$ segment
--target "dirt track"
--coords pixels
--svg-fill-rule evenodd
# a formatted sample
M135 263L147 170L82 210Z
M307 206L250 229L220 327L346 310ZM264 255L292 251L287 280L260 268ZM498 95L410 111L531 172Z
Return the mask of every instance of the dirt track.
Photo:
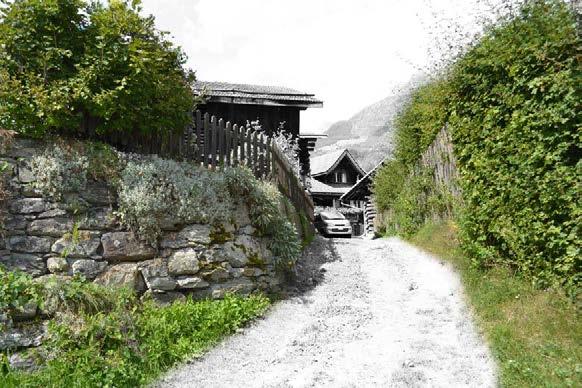
M487 349L477 335L463 301L458 278L449 267L398 239L364 240L333 240L327 243L320 239L300 270L300 288L312 286L312 290L301 293L277 304L267 316L242 332L230 338L201 358L174 370L158 383L160 387L393 387L495 387L496 378L495 367ZM306 277L309 272L316 274Z

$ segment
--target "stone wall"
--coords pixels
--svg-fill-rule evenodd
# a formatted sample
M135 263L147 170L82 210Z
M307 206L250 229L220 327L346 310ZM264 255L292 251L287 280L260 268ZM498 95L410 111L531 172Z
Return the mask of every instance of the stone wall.
M104 183L90 182L82 192L66 193L60 201L53 201L43 196L34 186L35 177L29 168L31 158L42 151L42 143L18 138L11 147L0 155L0 160L9 164L5 182L9 193L4 223L4 237L0 239L0 263L10 269L19 269L37 277L53 274L62 275L64 279L77 273L94 282L106 285L124 285L135 289L138 293L150 295L162 303L189 295L197 298L221 298L226 292L247 293L257 290L268 292L278 292L281 280L274 267L272 254L268 247L269 240L257 236L249 218L249 211L242 203L230 223L213 226L201 224L176 225L169 216L158 244L151 246L139 240L133 233L122 226L115 214L116 200L113 190Z

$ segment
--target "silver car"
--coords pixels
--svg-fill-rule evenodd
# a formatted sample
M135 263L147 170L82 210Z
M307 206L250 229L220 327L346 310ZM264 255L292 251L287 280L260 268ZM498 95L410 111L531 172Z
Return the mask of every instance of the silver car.
M315 226L322 235L339 235L347 237L351 237L352 229L350 221L345 218L342 214L334 212L321 212L315 216Z

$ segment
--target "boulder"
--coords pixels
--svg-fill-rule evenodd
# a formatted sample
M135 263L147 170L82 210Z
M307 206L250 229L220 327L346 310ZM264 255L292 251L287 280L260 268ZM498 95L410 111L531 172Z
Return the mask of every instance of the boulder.
M71 267L73 275L79 274L83 276L88 279L93 279L97 277L106 268L107 264L106 262L93 260L89 259L80 259L73 262Z
M148 277L147 282L148 288L152 290L165 291L170 291L174 290L177 286L177 281L170 277Z
M24 198L18 200L12 201L10 205L10 210L12 213L21 214L40 213L46 211L48 207L47 203L41 198Z
M100 232L84 231L79 231L75 241L74 242L72 236L68 235L56 241L51 248L51 252L70 258L94 258L99 256L101 243Z
M30 183L36 181L36 178L32 172L28 167L24 166L19 166L18 169L18 180L22 183Z
M27 350L23 351L12 354L8 357L8 362L11 369L25 372L30 373L38 370L42 367L39 364L39 357L32 354Z
M40 346L46 335L47 327L44 323L43 325L29 325L17 328L11 328L0 332L0 351L12 349L11 350L28 347L35 347Z
M181 240L185 240L189 242L199 244L206 245L210 244L211 240L210 236L211 230L210 226L205 224L193 224L185 227L177 234L177 238Z
M136 263L120 263L109 267L95 279L95 283L97 283L106 286L125 287L142 293L145 289L145 285L143 277Z
M168 261L168 270L171 275L189 275L196 274L199 270L199 264L198 253L194 249L190 248L186 248L181 250L175 251L170 257Z
M4 226L6 230L9 230L13 231L16 230L25 230L28 224L28 221L24 216L20 215L10 215L5 219Z
M46 219L38 219L31 222L28 226L27 230L28 234L36 236L42 236L61 237L66 233L71 231L73 227L73 222L71 219L63 218L48 218Z
M10 249L17 252L32 253L47 253L51 251L51 246L54 240L50 238L30 236L19 235L10 237L9 241Z
M12 270L19 270L27 273L33 276L39 276L47 273L47 269L45 261L43 258L36 255L28 254L17 253L13 253L10 255L0 257L0 263L4 265L7 269Z
M108 260L121 260L136 261L153 258L156 253L156 249L138 240L134 234L130 232L113 232L104 234L101 238L101 240L103 247L103 257Z

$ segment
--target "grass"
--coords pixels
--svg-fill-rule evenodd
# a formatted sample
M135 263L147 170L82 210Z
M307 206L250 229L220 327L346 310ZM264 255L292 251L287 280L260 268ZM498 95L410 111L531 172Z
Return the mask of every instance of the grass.
M7 361L8 353L0 353L0 384L1 388L22 387L132 387L145 386L177 363L200 355L224 337L266 311L270 303L264 296L254 295L245 298L230 295L221 300L180 301L162 308L150 300L140 301L130 291L110 289L77 280L67 284L61 282L48 290L40 288L30 296L26 284L30 279L23 275L10 278L6 274L5 279L11 282L10 292L0 293L4 296L2 306L8 311L16 305L15 299L38 300L43 306L46 300L56 303L59 312L49 325L49 338L40 350L32 350L32 354L48 359L45 367L35 373L26 373L10 370Z
M470 261L460 250L453 222L446 223L426 225L410 239L413 244L451 263L462 277L466 296L472 307L479 326L482 331L497 362L499 370L499 384L504 387L567 387L582 386L582 322L579 309L559 290L538 290L527 280L507 268L497 267L485 271L472 266Z

